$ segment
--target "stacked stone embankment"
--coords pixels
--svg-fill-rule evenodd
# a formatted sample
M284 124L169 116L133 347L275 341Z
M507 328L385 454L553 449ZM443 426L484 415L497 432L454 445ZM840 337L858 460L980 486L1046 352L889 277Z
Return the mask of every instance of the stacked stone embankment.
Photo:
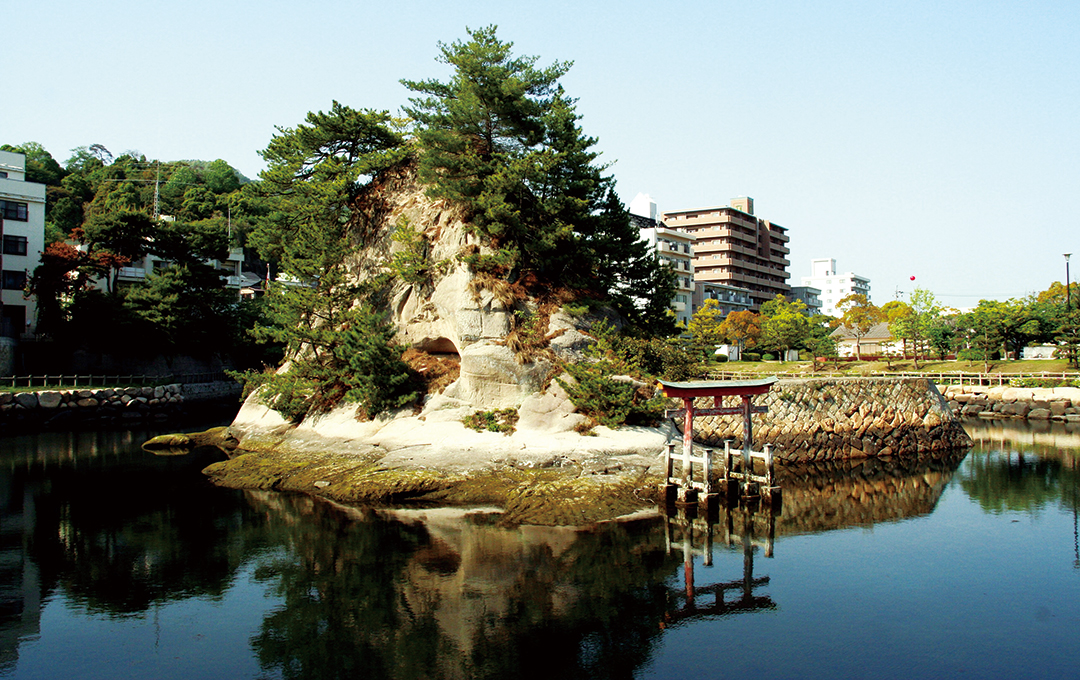
M217 382L213 383L183 385L178 383L168 385L90 389L47 389L39 391L0 392L0 423L35 423L65 420L138 420L148 418L165 417L180 410L184 404L239 396L240 387L234 383Z
M942 387L942 393L953 413L962 416L996 419L1003 418L1080 422L1080 387L1028 388L1001 386L950 385Z
M930 380L918 378L850 378L783 380L774 385L769 393L754 400L755 405L766 406L768 412L753 417L753 443L756 450L768 443L779 461L794 462L945 452L971 446L971 441L959 420ZM737 416L710 416L696 419L694 438L703 445L722 448L725 440L731 440L734 447L742 447L742 418ZM725 405L736 406L737 400L729 397ZM698 400L701 408L711 406L704 400Z

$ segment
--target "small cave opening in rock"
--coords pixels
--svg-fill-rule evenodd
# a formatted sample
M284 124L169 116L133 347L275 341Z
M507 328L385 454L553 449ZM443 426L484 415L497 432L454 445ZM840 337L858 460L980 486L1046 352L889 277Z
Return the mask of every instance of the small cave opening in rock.
M421 342L407 350L402 357L423 383L427 395L440 393L460 376L460 357L456 345L446 337Z

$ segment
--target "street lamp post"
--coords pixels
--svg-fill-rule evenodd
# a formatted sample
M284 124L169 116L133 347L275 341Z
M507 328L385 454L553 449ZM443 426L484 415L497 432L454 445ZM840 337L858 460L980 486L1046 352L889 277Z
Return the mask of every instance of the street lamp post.
M1065 253L1064 255L1066 262L1066 279L1065 283L1066 291L1066 312L1068 313L1070 310L1070 287L1069 264L1071 253Z

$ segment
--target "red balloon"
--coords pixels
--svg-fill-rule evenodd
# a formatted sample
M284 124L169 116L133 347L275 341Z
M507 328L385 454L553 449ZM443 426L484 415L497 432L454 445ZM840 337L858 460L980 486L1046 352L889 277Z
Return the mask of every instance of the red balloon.
M911 275L910 280L914 281L916 277Z

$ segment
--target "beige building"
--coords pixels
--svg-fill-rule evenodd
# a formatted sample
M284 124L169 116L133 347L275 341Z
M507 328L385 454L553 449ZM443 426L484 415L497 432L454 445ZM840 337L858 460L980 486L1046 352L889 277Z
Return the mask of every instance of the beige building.
M750 291L753 311L759 311L761 304L780 294L789 295L790 287L786 281L790 279L786 228L754 216L753 199L748 197L732 199L729 205L663 213L662 220L666 227L686 233L693 238L693 270L695 280L723 284Z

